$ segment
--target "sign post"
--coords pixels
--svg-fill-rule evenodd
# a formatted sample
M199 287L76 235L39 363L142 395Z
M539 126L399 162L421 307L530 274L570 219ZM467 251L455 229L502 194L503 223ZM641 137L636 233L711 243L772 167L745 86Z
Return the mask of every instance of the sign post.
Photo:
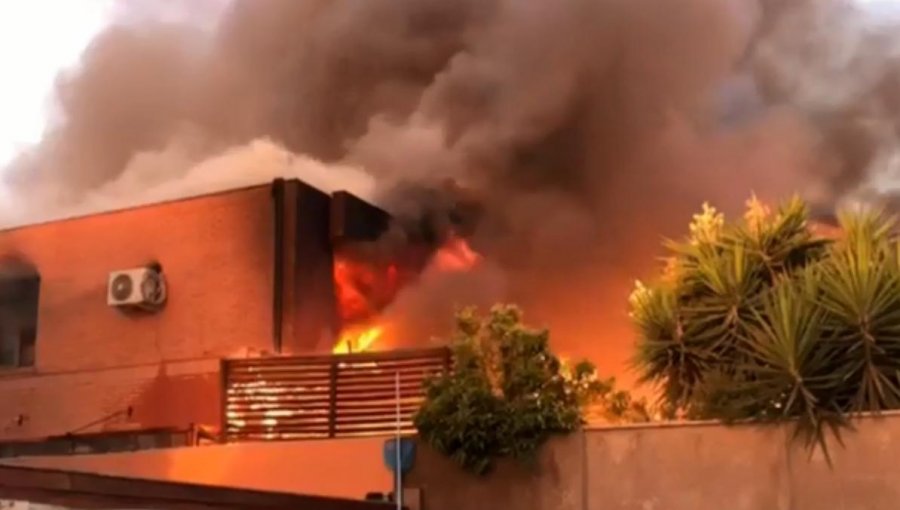
M402 426L400 382L400 376L399 371L395 377L396 409L396 437L388 440L384 443L383 458L385 465L392 473L394 477L394 496L398 510L402 510L403 506L402 483L403 477L413 466L415 455L415 441L402 438Z
M402 490L401 447L400 449L402 427L401 423L400 384L400 374L398 370L395 375L396 416L396 442L397 446L395 459L396 463L395 470L395 499L397 503L397 510L402 510L403 493Z

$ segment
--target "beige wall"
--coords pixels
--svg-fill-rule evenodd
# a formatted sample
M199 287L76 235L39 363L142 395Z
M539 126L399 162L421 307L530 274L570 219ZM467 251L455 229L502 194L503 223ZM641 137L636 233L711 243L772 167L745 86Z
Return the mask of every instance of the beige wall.
M731 427L709 424L594 430L550 442L533 468L503 462L488 478L477 478L461 472L454 464L427 450L421 451L407 485L422 488L426 510L514 508L518 510L871 510L900 508L900 414L881 418L863 418L856 423L857 431L844 436L846 448L832 444L833 470L819 453L813 455L789 442L790 430L783 427Z
M218 358L237 354L245 349L272 350L273 212L269 185L10 230L0 232L0 255L24 258L37 268L41 277L35 368L0 370L0 439L33 438L67 433L132 406L134 415L125 423L112 422L88 429L171 426L186 427L192 423L217 424L219 412ZM153 260L161 263L169 285L169 302L161 312L149 315L123 313L106 305L107 281L109 271L139 267Z
M477 478L462 472L455 464L427 449L420 449L406 486L422 488L426 510L863 510L893 510L900 506L900 414L882 418L859 419L856 431L845 435L846 449L832 444L834 467L830 469L821 454L810 455L788 441L790 430L776 427L727 427L709 424L593 430L551 441L532 467L503 461L489 477ZM389 491L392 478L382 465L382 438L234 444L116 454L6 460L10 464L80 470L105 474L353 498L359 498L369 491Z
M76 470L103 474L255 489L360 499L368 492L385 492L391 490L392 478L382 463L382 446L385 438L352 439L287 442L247 443L112 454L60 457L45 457L5 460L6 464Z

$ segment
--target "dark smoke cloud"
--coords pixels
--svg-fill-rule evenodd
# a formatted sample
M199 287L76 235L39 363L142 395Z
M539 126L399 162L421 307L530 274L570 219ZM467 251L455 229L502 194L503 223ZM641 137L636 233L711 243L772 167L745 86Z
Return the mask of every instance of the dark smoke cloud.
M703 200L733 212L752 191L770 199L796 192L829 204L859 184L873 157L872 135L855 124L863 111L850 99L842 108L808 109L795 94L775 49L792 46L790 20L771 2L687 0L233 0L213 32L192 22L196 9L164 15L142 3L140 10L125 3L121 21L102 34L85 53L81 69L60 78L58 88L63 119L34 151L22 157L11 170L11 189L77 202L104 188L124 196L151 160L170 187L205 158L229 151L203 178L214 180L230 154L282 156L270 143L242 153L240 147L262 137L299 155L301 168L332 169L335 182L344 178L347 168L362 168L375 179L382 204L399 212L450 214L455 188L478 206L463 214L475 245L488 258L485 295L521 302L535 320L551 325L557 346L571 353L593 355L605 370L619 373L632 341L623 306L633 279L652 268L661 236L678 234ZM451 290L460 286L437 282L412 289L397 302L427 303L432 312L474 297ZM877 109L898 108L887 75L853 98L883 90ZM412 292L428 292L428 300L410 298ZM439 190L436 196L408 190Z

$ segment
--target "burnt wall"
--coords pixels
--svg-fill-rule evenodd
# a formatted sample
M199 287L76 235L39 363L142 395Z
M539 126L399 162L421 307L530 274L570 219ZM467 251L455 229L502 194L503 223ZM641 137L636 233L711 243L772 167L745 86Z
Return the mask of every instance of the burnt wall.
M292 335L284 339L284 352L297 353L320 351L329 351L333 345L339 328L335 294L334 273L334 253L330 236L331 196L299 181L289 183L296 188L295 227L295 237L293 241L295 257L292 281L294 297L291 309L293 322Z
M337 303L334 275L334 259L338 250L375 241L388 229L391 218L389 214L349 193L340 191L330 195L297 180L275 180L272 188L276 236L274 244L274 286L273 305L274 317L273 342L279 352L290 354L331 351L342 326Z
M389 227L391 220L390 215L383 210L362 200L346 191L337 191L332 196L331 221L331 237L335 243L345 242L359 242L376 241Z

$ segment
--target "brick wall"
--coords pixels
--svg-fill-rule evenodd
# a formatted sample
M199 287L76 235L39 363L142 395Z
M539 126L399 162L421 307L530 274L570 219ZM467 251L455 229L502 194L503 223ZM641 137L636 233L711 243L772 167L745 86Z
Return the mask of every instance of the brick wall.
M135 410L129 426L178 426L215 421L218 410L217 359L248 350L272 350L273 213L269 186L260 186L208 196L0 232L0 255L17 255L33 263L41 274L35 368L0 372L0 439L34 437L66 433L132 405ZM167 306L157 314L127 314L106 305L107 278L110 271L142 266L154 260L161 264L170 289Z

